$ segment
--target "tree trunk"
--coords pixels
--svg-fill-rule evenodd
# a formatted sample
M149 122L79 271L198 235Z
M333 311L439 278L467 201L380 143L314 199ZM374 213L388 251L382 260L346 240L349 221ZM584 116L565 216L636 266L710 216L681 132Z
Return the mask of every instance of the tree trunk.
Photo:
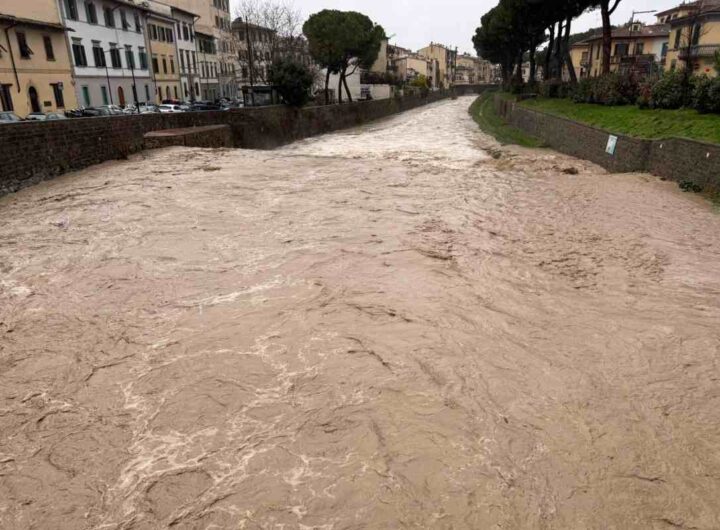
M562 68L561 51L563 39L563 33L564 25L563 21L559 21L558 24L557 36L555 40L555 46L554 50L551 50L552 54L551 66L553 79L560 79L562 75Z
M543 75L543 79L547 81L550 77L550 70L552 51L554 49L555 33L555 23L553 23L549 29L550 34L549 41L546 51L544 69Z
M531 41L531 46L529 52L529 83L533 85L536 81L536 52L537 46L534 37Z
M566 30L565 30L563 62L567 68L570 81L573 84L577 84L577 77L572 60L570 53L570 46L569 44L572 20L572 16L569 16L566 22Z
M347 69L345 69L342 74L342 81L346 91L348 101L351 102L353 101L352 96L348 87L346 76L347 76Z
M343 75L344 69L339 72L338 89L338 104L342 104L342 99L343 79Z
M610 5L611 0L601 0L601 12L603 28L602 51L603 51L602 74L606 74L610 73L611 56L612 48L612 31L610 18L621 0L615 0L612 9Z
M325 104L327 105L330 103L329 98L329 90L330 70L328 66L326 73L325 84Z
M517 62L516 81L516 82L521 85L524 83L522 72L523 58L524 54L522 50L518 52Z

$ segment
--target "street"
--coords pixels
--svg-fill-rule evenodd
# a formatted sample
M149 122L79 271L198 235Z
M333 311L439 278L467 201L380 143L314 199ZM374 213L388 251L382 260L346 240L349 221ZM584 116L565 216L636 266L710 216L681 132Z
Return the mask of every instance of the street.
M273 151L179 148L150 151L69 174L0 199L0 529L304 528L607 529L719 528L720 520L720 216L709 202L648 174L609 174L593 164L550 151L501 146L477 129L467 110L473 97L443 101L355 129L306 140Z

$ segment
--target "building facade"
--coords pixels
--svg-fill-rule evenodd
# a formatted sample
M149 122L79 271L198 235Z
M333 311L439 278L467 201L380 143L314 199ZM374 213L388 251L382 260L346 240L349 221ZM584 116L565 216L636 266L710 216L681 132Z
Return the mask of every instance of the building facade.
M197 68L199 80L200 98L207 101L213 101L222 97L221 86L219 80L218 70L219 60L216 47L216 41L213 35L198 31L196 32L197 54ZM195 67L194 61L192 66Z
M0 7L0 110L12 111L23 117L32 112L62 111L77 107L65 34L66 29L62 22L54 0L34 0L30 2L3 2Z
M718 74L716 67L716 54L720 52L720 1L705 0L680 5L674 8L657 14L658 20L663 21L670 26L669 47L667 54L667 67L671 69L689 67L695 74L703 74L714 77Z
M492 73L490 62L481 58L472 56L466 53L457 56L455 80L455 84L472 84L491 83Z
M610 65L611 72L622 72L635 71L639 73L647 73L662 70L665 64L668 51L668 39L670 31L670 26L666 24L645 25L640 23L633 23L629 27L612 30L612 39ZM575 48L575 58L579 52L582 70L580 77L590 76L595 77L602 74L603 53L602 35L597 35L583 42L587 49ZM581 61L584 50L588 52L586 62ZM573 62L576 71L578 66Z
M197 47L194 24L197 17L196 15L176 7L171 7L172 12L172 16L176 22L176 41L180 72L180 79L182 98L185 101L193 102L201 98L200 83L197 66Z
M85 107L112 104L124 106L138 102L152 101L155 89L151 74L147 44L145 38L145 17L147 10L125 0L61 0L61 10L64 24L72 30L67 36L73 67L75 93L79 104Z
M430 59L437 61L439 67L436 84L440 88L447 88L452 86L455 78L457 54L457 50L452 50L446 46L436 43L431 43L430 45L417 51L419 54Z
M184 98L180 81L180 66L178 57L177 38L177 24L172 15L172 8L158 2L149 2L150 9L145 13L147 41L150 53L151 68L155 87L154 99L157 104L167 100L183 100Z

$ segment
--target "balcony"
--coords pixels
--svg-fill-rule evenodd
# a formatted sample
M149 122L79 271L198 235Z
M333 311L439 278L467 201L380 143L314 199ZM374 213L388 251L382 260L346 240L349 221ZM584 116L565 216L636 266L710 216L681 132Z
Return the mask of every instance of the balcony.
M712 57L714 56L716 52L720 50L720 44L716 44L714 45L697 45L689 47L683 47L679 49L679 58L683 60L691 58Z

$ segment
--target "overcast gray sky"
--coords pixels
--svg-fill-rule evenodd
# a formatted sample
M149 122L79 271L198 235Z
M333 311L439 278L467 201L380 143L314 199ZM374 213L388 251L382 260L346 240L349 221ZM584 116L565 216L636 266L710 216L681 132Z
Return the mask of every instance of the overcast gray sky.
M323 9L353 10L362 12L384 27L388 35L396 35L390 42L416 50L425 46L431 41L458 47L460 51L474 52L471 40L482 15L497 4L497 0L294 0L295 6L299 8L305 17ZM683 0L622 0L612 20L614 24L625 22L629 19L633 10L640 11L653 9L664 10L681 3ZM584 15L575 21L574 30L578 31L601 26L600 12L596 11ZM655 20L652 15L640 15L636 18L651 22Z

